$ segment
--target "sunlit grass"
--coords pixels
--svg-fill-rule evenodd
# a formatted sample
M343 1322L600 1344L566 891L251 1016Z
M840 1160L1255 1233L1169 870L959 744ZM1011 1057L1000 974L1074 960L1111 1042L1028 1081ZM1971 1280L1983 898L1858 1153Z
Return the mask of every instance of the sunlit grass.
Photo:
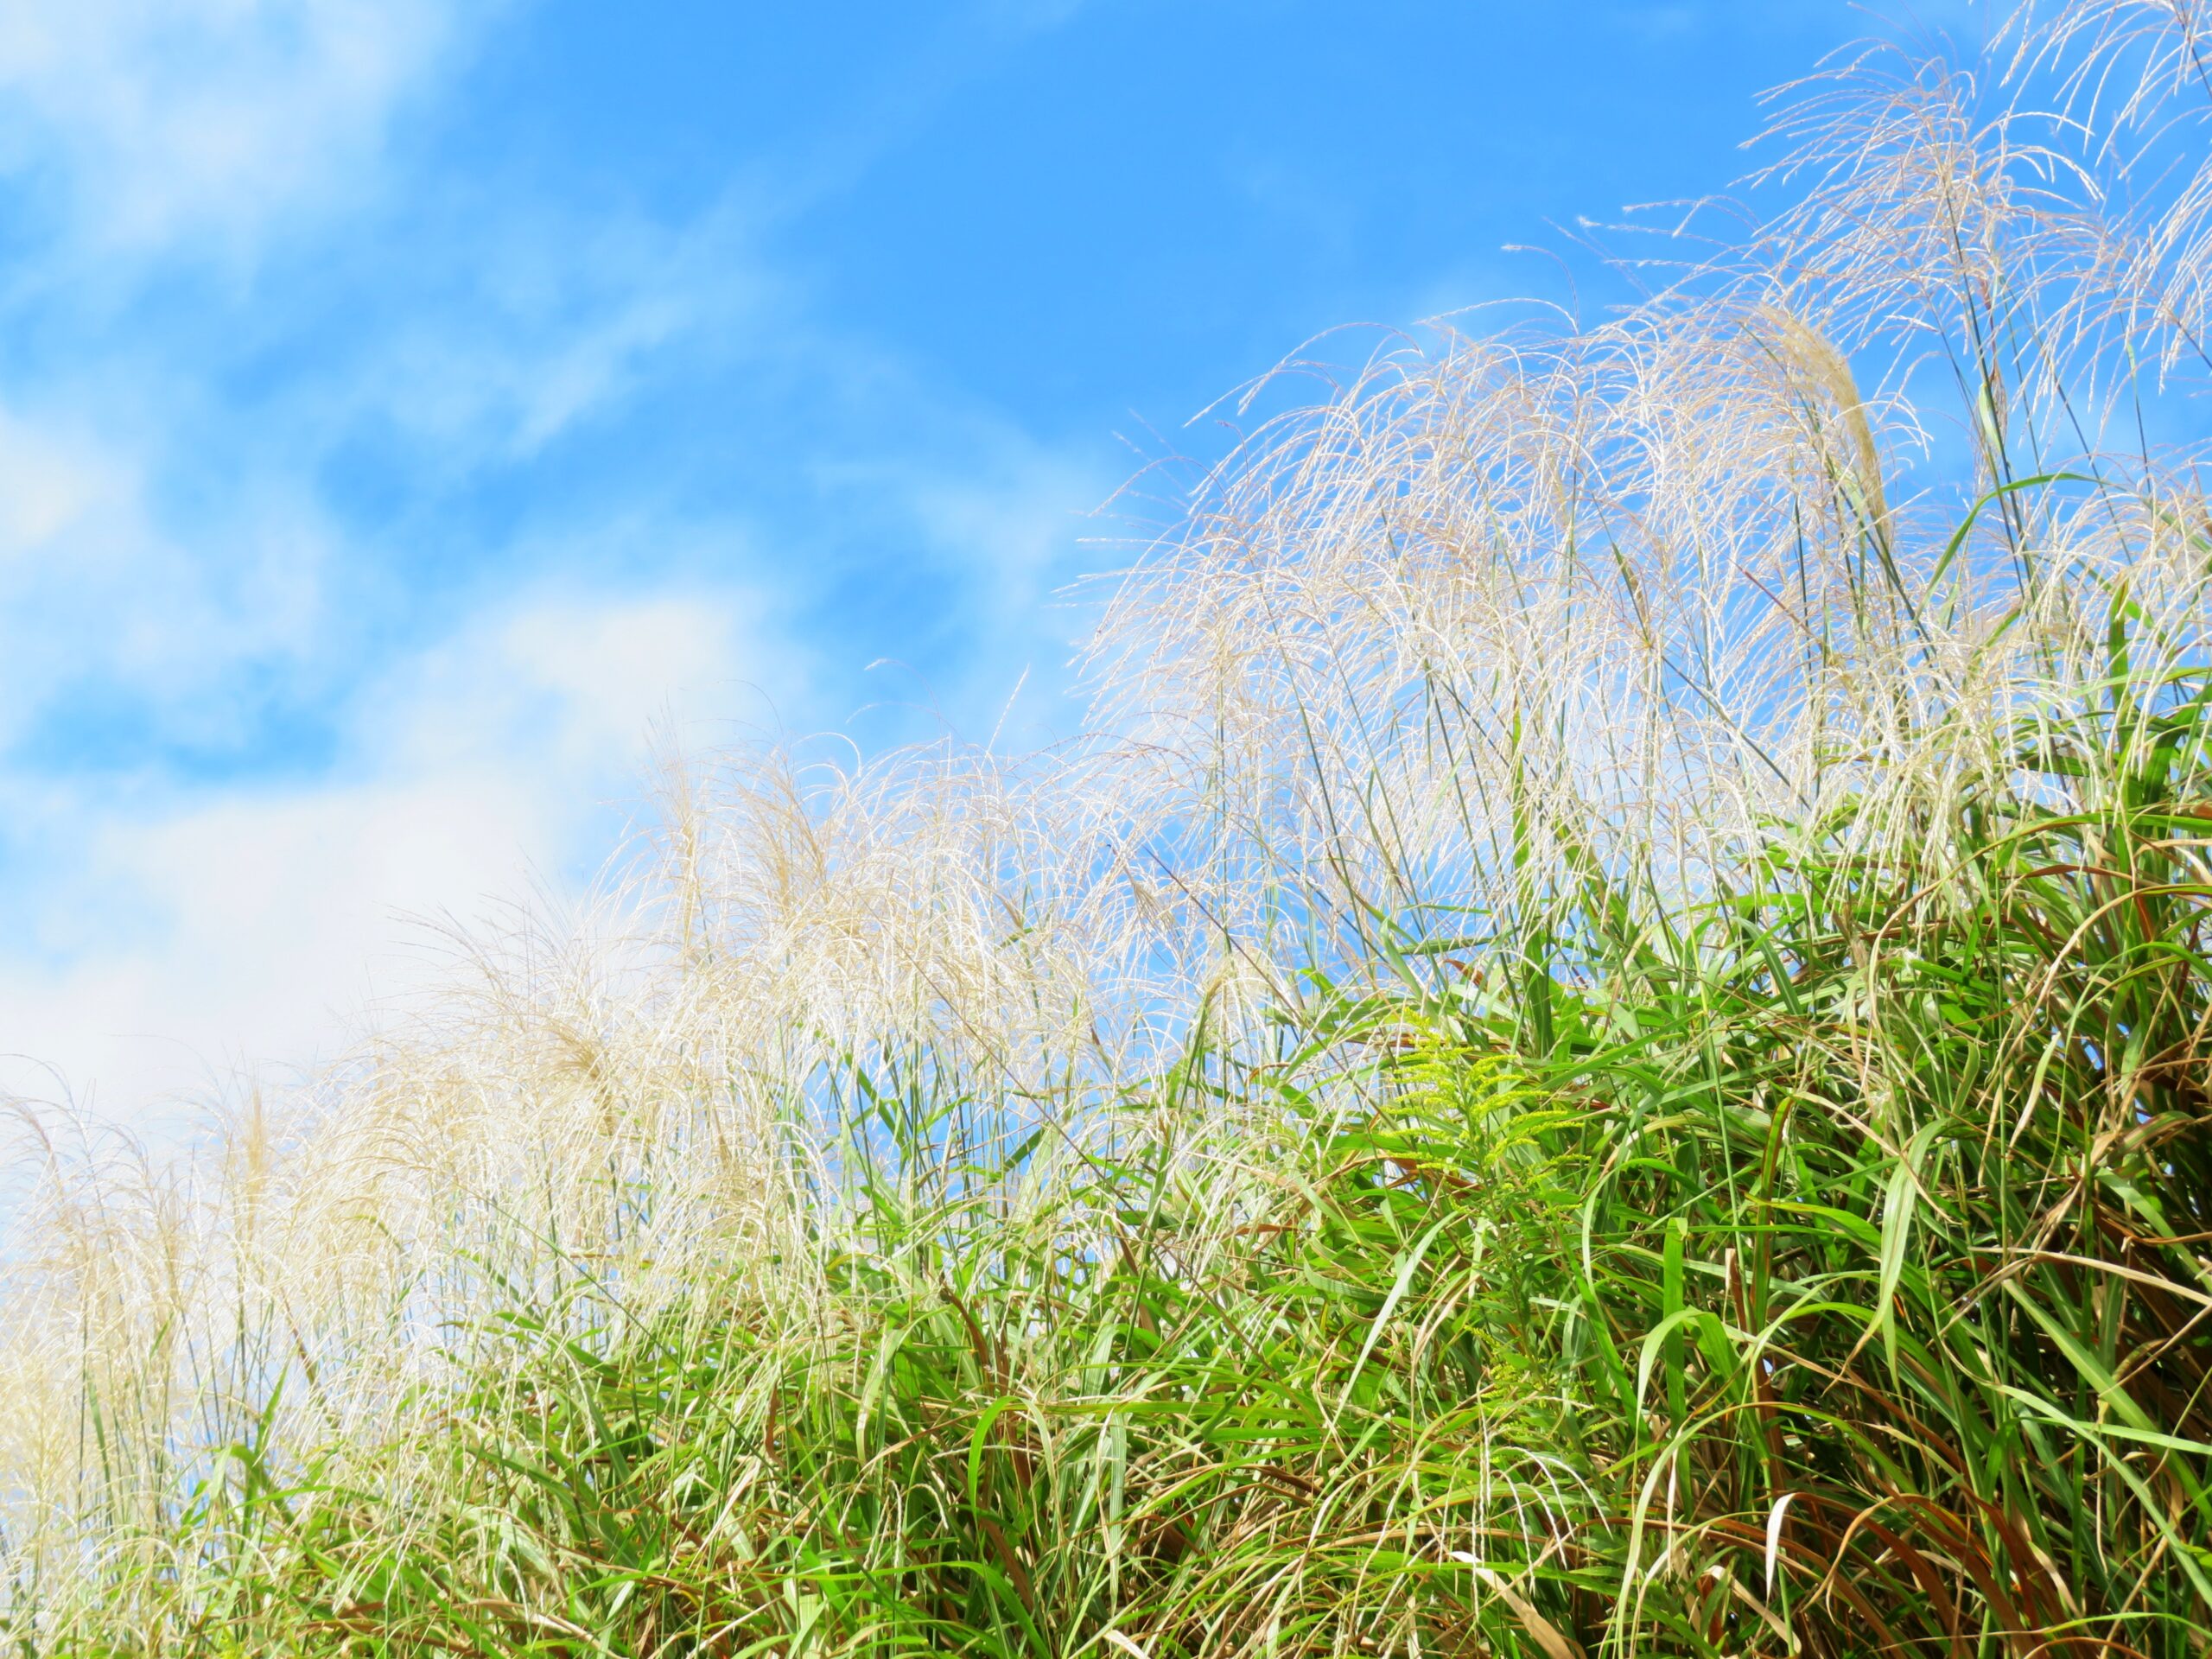
M1974 66L1878 58L1808 85L1780 118L1796 195L1770 226L1601 326L1457 334L1384 353L1325 402L1255 431L1112 594L1094 649L1096 738L1019 762L948 747L843 770L756 753L684 771L671 786L656 874L584 923L479 942L448 992L302 1096L252 1103L195 1161L158 1166L62 1120L32 1117L0 1349L7 1632L27 1654L1326 1654L2200 1655L2212 1646L2212 516L2196 479L2212 255L2207 24L2192 4L2087 1L2005 26Z

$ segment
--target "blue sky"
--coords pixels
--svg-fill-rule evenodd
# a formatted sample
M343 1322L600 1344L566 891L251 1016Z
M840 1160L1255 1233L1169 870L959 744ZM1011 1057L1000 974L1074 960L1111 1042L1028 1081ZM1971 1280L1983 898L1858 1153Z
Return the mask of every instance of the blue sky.
M1566 293L1559 267L1506 244L1560 244L1558 226L1726 188L1758 120L1753 97L1870 26L1841 0L1516 4L1471 0L979 0L837 7L766 0L16 0L0 17L0 1050L14 1060L0 1085L79 1096L124 1117L257 1061L311 1061L423 955L407 916L479 914L486 895L574 891L609 853L660 718L696 750L741 730L850 728L872 747L931 729L1033 741L1075 724L1065 665L1082 616L1052 596L1076 574L1124 562L1133 522L1090 515L1146 458L1218 442L1192 415L1326 327L1395 325L1519 292Z

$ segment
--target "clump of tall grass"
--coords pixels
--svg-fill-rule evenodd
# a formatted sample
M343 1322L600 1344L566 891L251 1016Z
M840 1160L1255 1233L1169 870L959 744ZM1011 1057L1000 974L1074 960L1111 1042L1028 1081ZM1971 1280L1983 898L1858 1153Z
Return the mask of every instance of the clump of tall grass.
M2212 26L2194 0L2084 0L2001 19L1975 57L1871 48L1778 105L1764 227L1688 263L1660 242L1648 300L1605 322L1453 330L1385 350L1321 404L1262 423L1111 594L1091 652L1096 736L1018 762L949 747L842 769L759 752L677 775L652 880L580 919L520 927L315 1091L240 1111L198 1161L162 1166L35 1116L5 1296L5 1629L25 1652L1318 1654L2202 1654L2212 1643L2212 991L2211 507L2196 479L2212 269Z

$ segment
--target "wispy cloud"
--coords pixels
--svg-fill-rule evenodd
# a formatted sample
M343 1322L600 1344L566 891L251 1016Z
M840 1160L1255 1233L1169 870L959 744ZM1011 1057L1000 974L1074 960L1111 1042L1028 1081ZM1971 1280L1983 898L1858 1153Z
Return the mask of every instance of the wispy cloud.
M1001 424L971 417L959 466L925 457L882 457L824 468L824 481L835 489L866 491L882 501L884 511L911 525L922 553L919 574L950 590L928 616L961 635L933 653L954 666L949 677L888 676L880 682L885 696L912 701L969 734L1024 746L1063 734L1071 709L1054 701L1071 685L1071 663L1082 628L1078 613L1060 600L1065 589L1091 568L1124 562L1127 550L1095 546L1116 527L1095 513L1117 480L1097 453L1082 454L1043 444ZM927 645L926 630L917 626L915 645Z
M281 215L337 212L374 171L395 114L434 77L491 10L495 0L86 0L59 5L34 2L0 9L0 164L35 191L38 202L80 251L110 257L183 249L234 256L251 250Z
M993 720L1025 664L1054 679L1067 648L1033 601L1064 577L1076 518L1112 481L821 322L767 249L775 229L849 184L989 50L1072 17L1073 5L993 0L936 28L918 72L796 147L784 178L734 170L724 191L677 209L437 166L423 137L492 26L524 15L521 0L37 0L0 10L0 231L20 255L0 287L0 1052L35 1058L0 1064L0 1090L79 1091L128 1116L241 1060L307 1062L342 1039L353 1014L405 961L406 915L469 914L534 880L573 891L613 846L654 718L667 713L707 742L739 715L801 728L835 721L868 696L861 632L822 618L859 546L944 601L894 630L931 658L924 697L969 725ZM715 481L726 452L753 484ZM750 489L788 497L773 524Z
M480 921L493 899L524 898L533 881L569 891L604 858L638 798L639 737L658 721L680 732L733 705L734 682L748 676L791 684L806 671L741 593L669 592L611 606L550 595L482 618L365 682L346 704L339 752L327 772L305 784L246 788L126 787L14 773L0 779L13 833L3 915L15 947L0 958L0 1087L44 1097L88 1090L95 1104L137 1116L223 1084L240 1063L326 1058L379 995L406 986L431 921Z
M311 648L321 622L320 576L331 533L314 504L276 478L238 478L233 493L179 535L165 519L156 460L77 412L27 399L12 407L0 393L0 650L10 666L0 692L0 742L20 740L64 699L82 703L93 689L160 709L181 741L208 741L232 715L223 681L302 658Z
M678 351L694 374L704 360L735 351L760 352L770 321L787 319L791 302L759 254L747 214L726 200L674 225L619 210L580 223L571 215L485 211L480 203L453 204L423 229L436 256L352 275L362 304L382 327L335 343L320 386L333 400L319 415L326 421L388 420L413 437L469 459L525 457L592 415L613 408Z

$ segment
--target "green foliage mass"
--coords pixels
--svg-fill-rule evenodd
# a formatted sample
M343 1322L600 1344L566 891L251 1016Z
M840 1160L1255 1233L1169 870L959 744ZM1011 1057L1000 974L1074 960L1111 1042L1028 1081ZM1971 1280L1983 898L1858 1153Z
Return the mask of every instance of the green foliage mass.
M2212 680L2139 686L2120 660L2106 704L2021 736L2007 782L1965 798L1944 865L1807 855L1653 929L1612 931L1624 909L1593 880L1553 934L1518 950L1389 946L1401 988L1353 996L1318 980L1283 1021L1303 1056L1241 1068L1199 1038L1179 1066L1111 1102L1108 1135L1055 1151L1037 1135L980 1160L922 1071L854 1062L841 1241L815 1293L782 1304L705 1288L646 1323L511 1318L443 1430L444 1479L400 1504L267 1472L245 1446L226 1521L230 1592L162 1650L368 1655L1112 1654L2201 1654L2212 1623L2212 1107L2207 1069ZM1364 1113L1325 1115L1288 1084L1325 1054L1379 1078Z

